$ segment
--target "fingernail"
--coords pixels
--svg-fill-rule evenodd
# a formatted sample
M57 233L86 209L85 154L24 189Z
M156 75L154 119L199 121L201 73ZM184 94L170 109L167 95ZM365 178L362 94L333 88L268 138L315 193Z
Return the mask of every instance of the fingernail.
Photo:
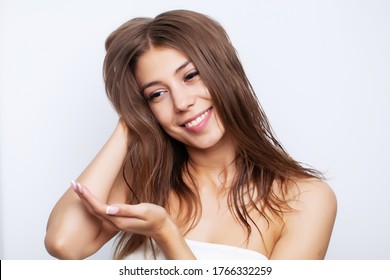
M77 188L76 184L74 180L72 180L71 183L71 185L74 191L77 191Z
M119 207L115 206L110 206L110 205L106 207L106 214L110 215L114 215L118 213L119 211Z
M78 190L82 195L83 191L82 187L80 183L77 183L77 188Z

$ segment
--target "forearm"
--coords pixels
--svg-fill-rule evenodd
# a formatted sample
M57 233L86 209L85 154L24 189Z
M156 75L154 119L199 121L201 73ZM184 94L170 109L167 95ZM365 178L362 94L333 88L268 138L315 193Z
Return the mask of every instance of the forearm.
M109 196L112 188L125 159L127 148L127 136L126 131L121 122L119 122L113 134L94 159L76 180L80 184L87 187L99 200L107 202Z
M45 243L47 250L53 255L58 258L84 258L92 254L97 250L109 239L115 234L114 230L103 226L101 221L89 213L77 194L70 188L57 203L52 212L48 222ZM110 194L115 181L120 171L126 154L127 144L126 132L119 122L113 134L95 158L76 180L83 185L88 187L99 199L105 202L109 200Z

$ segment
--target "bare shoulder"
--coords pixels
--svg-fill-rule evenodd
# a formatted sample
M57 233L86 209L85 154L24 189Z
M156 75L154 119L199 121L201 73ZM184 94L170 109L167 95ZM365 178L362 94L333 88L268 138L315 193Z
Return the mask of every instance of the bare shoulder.
M284 226L279 239L276 243L271 257L275 259L323 259L325 256L335 221L337 209L337 202L335 194L329 185L324 181L317 179L299 179L292 185L288 203L292 210L287 212L283 215Z
M301 209L311 205L319 207L324 206L331 209L335 208L337 204L336 196L332 189L325 181L319 179L313 178L308 179L300 179L295 181L296 186L296 190L294 192L294 199L292 199L291 206L300 208L299 210L304 210Z
M285 223L294 223L303 218L317 220L321 219L325 224L328 220L329 224L333 226L337 210L337 200L334 192L330 186L325 181L315 178L301 179L295 181L295 188L293 192L294 194L289 202L289 206L294 210L285 216Z
M336 216L337 202L336 196L331 187L325 182L319 179L300 179L295 182L297 189L295 193L294 197L290 203L293 209L297 210L298 213L304 211L309 211L314 214L320 215L320 214L324 215L327 214L331 216Z

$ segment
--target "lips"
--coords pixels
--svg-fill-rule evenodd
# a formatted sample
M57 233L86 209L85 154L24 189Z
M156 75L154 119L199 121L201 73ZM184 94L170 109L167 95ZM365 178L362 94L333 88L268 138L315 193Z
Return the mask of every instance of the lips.
M198 114L190 119L186 120L183 125L180 126L184 127L191 132L200 132L204 128L207 123L207 122L210 117L212 109L212 107L211 107L206 110Z

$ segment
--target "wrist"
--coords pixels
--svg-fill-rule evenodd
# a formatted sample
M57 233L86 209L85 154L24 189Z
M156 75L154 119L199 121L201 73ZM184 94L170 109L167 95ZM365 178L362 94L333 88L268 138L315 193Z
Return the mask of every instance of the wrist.
M170 239L174 239L181 235L178 228L168 215L167 216L165 220L160 227L153 236L151 236L154 240L159 246L169 242Z
M174 260L185 260L196 259L176 224L168 217L167 221L166 221L159 232L156 235L152 237L167 259Z

